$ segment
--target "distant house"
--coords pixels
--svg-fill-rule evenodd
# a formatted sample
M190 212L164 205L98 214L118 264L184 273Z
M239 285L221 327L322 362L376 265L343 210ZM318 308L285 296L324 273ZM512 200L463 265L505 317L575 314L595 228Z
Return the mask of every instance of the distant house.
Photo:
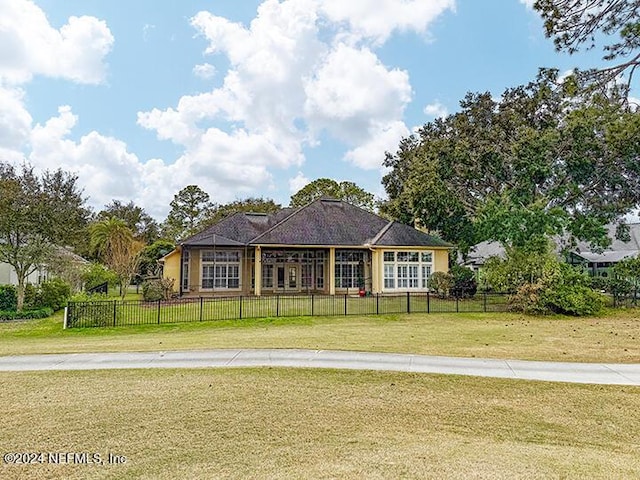
M428 278L434 271L447 271L450 245L442 240L400 223L386 219L340 200L321 198L299 209L285 208L274 214L237 213L187 239L162 259L164 277L175 279L174 290L181 295L229 295L234 294L257 295L279 293L314 293L325 294L367 292L378 293L416 291L426 291Z
M18 279L15 271L13 267L7 263L0 262L0 285L18 285ZM37 285L47 280L47 272L45 266L40 266L26 278L26 282L32 284Z
M601 252L593 251L587 242L579 242L577 247L564 255L567 262L573 265L582 266L586 272L593 276L609 276L609 268L624 259L638 256L640 252L640 223L629 224L630 232L630 241L624 241L615 238L615 225L608 225L608 234L612 241L611 245ZM472 247L465 264L475 270L480 269L489 258L494 256L503 257L505 252L503 247L497 242L482 242Z
M51 270L62 270L64 266L72 266L80 268L88 264L88 261L66 248L60 247L56 247L54 251L55 259L55 265L53 269L45 263L37 266L35 270L26 277L26 284L38 285L48 280L52 275ZM18 285L17 275L13 267L7 263L0 262L0 285L10 284L11 285ZM64 279L72 283L81 282L81 279L69 278ZM73 288L79 289L82 285L72 285ZM68 272L69 268L64 269Z

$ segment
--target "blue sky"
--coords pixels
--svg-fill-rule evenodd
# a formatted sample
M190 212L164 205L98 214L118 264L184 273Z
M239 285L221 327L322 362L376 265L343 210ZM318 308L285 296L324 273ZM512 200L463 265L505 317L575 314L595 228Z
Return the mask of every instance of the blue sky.
M61 168L77 173L90 205L97 211L113 199L136 202L161 221L165 217L174 194L188 184L198 184L218 203L259 195L286 205L293 192L320 176L352 181L381 197L384 193L380 183L385 150L394 151L401 138L436 116L455 112L459 101L469 91L489 91L498 97L504 89L531 81L540 66L555 67L562 71L601 64L599 51L573 56L555 53L551 40L544 38L541 20L526 0L241 0L186 0L181 2L150 0L0 0L0 158L17 164L26 160L39 169Z

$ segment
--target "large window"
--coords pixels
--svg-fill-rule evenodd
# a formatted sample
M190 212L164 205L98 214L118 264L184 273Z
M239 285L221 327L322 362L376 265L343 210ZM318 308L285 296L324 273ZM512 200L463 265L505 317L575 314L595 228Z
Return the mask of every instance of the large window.
M365 252L360 250L336 250L335 257L335 284L336 288L358 288L364 285L364 268Z
M433 252L406 251L385 251L383 254L383 268L384 290L411 290L426 289L428 280L431 275L433 266Z
M240 251L201 251L202 273L202 289L236 289L240 288Z
M274 264L262 264L262 288L273 288L274 274Z

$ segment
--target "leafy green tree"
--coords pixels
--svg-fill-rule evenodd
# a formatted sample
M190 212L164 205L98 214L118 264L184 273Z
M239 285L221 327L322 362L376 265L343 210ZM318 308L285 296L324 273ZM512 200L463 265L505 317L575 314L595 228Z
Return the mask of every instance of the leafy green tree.
M143 208L136 205L131 201L126 204L114 199L112 202L105 206L105 209L98 213L96 218L98 221L105 220L111 217L117 218L123 220L126 224L134 233L135 237L143 241L149 245L159 239L160 233L159 225Z
M148 277L154 277L158 275L159 269L158 260L170 252L175 248L175 244L166 240L158 240L150 245L144 247L141 253L138 270L138 274L141 278Z
M176 243L196 233L207 212L211 207L210 196L196 185L189 185L178 192L170 204L171 209L163 225L163 234L166 239L174 241Z
M615 64L600 69L592 69L585 72L578 72L577 76L602 87L615 80L622 74L627 74L627 88L631 84L634 71L640 64L640 5L637 0L537 0L533 6L542 16L546 36L552 38L558 51L565 51L572 54L584 49L588 50L596 47L599 42L615 38L613 41L602 46L604 60Z
M403 141L395 155L388 154L385 164L391 171L382 179L390 200L382 207L386 214L409 223L416 220L427 229L437 232L464 252L472 245L484 240L496 240L507 246L526 248L532 253L545 251L548 238L555 235L566 236L569 246L576 240L590 241L595 247L604 247L610 242L604 224L622 222L622 217L640 204L640 141L640 116L625 110L619 103L596 93L572 95L558 79L558 71L542 70L536 81L524 86L506 89L500 100L494 100L490 93L468 94L461 103L461 111L423 126L416 137ZM617 234L622 238L629 232L621 227Z
M338 182L334 180L326 178L320 178L308 184L292 196L290 202L291 207L302 207L321 197L325 196L343 200L367 210L374 211L376 207L376 203L374 195L364 190L353 182L346 181Z
M269 213L275 213L281 209L281 205L277 204L271 199L249 197L242 200L237 200L226 204L213 206L206 212L206 216L202 223L203 227L217 223L223 219L238 212Z
M77 184L77 177L61 170L43 172L40 176L35 173L33 167L25 164L19 169L8 163L0 163L0 262L5 262L12 266L17 276L17 309L22 310L24 302L26 278L40 266L45 264L54 250L54 245L73 245L80 241L85 231L88 220L89 212L85 205L85 201Z
M132 232L123 220L110 218L90 225L91 243L98 255L105 263L118 277L122 297L126 296L126 291L138 267L141 252L144 247L143 243L135 238Z

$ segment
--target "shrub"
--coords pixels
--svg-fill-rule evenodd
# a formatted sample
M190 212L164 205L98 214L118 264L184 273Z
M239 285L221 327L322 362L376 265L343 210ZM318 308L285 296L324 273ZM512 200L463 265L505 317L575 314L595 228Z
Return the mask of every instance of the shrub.
M56 278L43 282L39 287L37 297L37 304L39 308L47 307L52 309L55 311L59 310L66 305L71 295L71 286L67 283L60 279Z
M438 296L442 297L446 297L449 293L454 284L454 280L453 276L449 273L438 271L432 274L428 281L428 286L431 290L435 291Z
M450 272L453 277L454 284L451 290L451 294L456 297L462 298L473 297L477 291L477 283L475 274L470 268L458 265L452 267Z
M167 300L171 297L174 281L173 279L154 279L145 281L142 285L142 293L144 301L150 301Z
M507 257L503 259L492 259L488 264L487 278L494 287L501 288L512 287L516 293L510 297L509 309L534 314L556 313L571 315L591 315L601 310L604 305L604 299L591 288L592 280L585 274L566 263L562 263L548 252L546 254L534 253L516 249L507 249Z
M104 265L97 263L92 263L85 271L83 275L83 280L85 284L85 289L89 289L102 284L106 282L111 288L118 284L118 280L117 275L108 269Z
M11 285L0 285L0 311L15 311L17 307L17 292L15 286Z
M31 309L35 309L39 308L38 299L38 289L32 283L28 283L25 285L24 302L24 309L30 310Z
M0 321L18 320L27 319L33 319L46 318L50 316L55 312L50 308L40 308L42 309L19 311L21 312L13 311L0 311Z

